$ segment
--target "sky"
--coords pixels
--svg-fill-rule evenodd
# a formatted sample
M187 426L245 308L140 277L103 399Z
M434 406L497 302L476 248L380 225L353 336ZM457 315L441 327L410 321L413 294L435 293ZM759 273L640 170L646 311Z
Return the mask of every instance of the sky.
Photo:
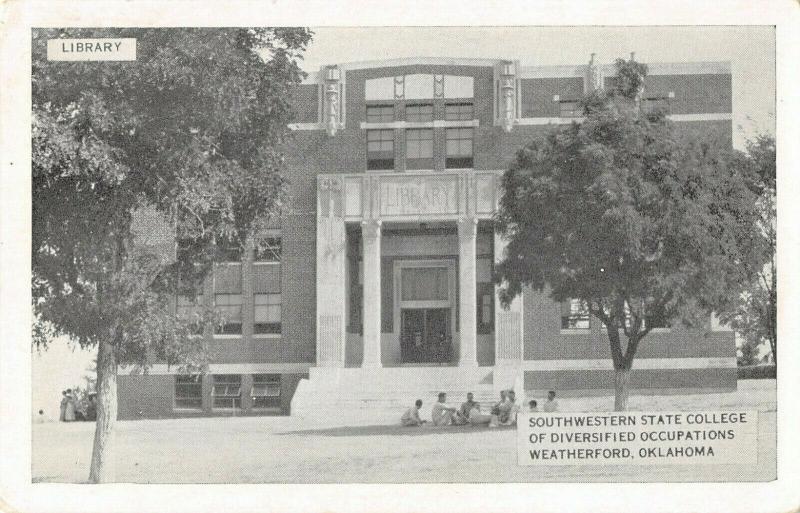
M592 52L599 63L610 63L618 57L627 57L633 51L640 62L731 61L733 77L733 114L734 146L742 148L745 139L760 131L775 133L775 47L774 28L767 26L655 27L427 27L317 28L304 58L303 70L316 72L322 65L356 61L421 56L500 58L520 61L523 66L587 63ZM56 416L62 389L84 384L83 378L96 352L72 348L63 340L57 340L47 352L32 354L33 391L32 398L33 412L44 409L46 417Z
M315 34L305 54L303 70L316 72L322 65L356 61L420 56L431 57L457 57L518 59L523 66L570 64L587 64L591 53L596 53L598 62L607 64L636 51L636 59L641 62L730 61L732 68L734 145L742 149L744 139L762 130L775 134L775 35L772 26L720 26L606 27L588 26L549 27L336 27L312 28Z

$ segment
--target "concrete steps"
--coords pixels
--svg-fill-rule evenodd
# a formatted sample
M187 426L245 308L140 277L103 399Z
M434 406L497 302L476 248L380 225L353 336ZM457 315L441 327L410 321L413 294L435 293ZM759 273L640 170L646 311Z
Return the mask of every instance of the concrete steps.
M466 400L467 393L472 392L475 400L481 404L483 411L487 412L500 397L494 379L494 369L489 367L389 367L376 369L348 368L311 368L309 374L309 379L300 381L291 403L291 415L299 417L334 417L344 422L356 422L375 421L381 423L398 422L400 415L418 399L423 401L423 418L429 417L431 408L440 392L447 393L447 403L457 406Z

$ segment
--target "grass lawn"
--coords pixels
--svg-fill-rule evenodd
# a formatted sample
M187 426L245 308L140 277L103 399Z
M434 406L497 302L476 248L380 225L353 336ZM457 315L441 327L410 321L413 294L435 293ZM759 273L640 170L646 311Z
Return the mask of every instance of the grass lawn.
M733 408L759 410L759 454L757 467L743 470L739 465L590 466L526 467L516 465L516 430L507 428L497 429L462 427L434 428L404 428L392 425L339 426L334 423L314 423L291 417L251 417L124 421L118 422L116 460L118 482L155 483L271 483L422 482L666 481L764 481L776 478L776 400L775 380L740 380L737 393L630 397L630 410L679 410ZM92 423L48 423L33 425L33 482L85 482L88 475L94 427ZM560 411L604 411L613 407L613 397L560 398Z

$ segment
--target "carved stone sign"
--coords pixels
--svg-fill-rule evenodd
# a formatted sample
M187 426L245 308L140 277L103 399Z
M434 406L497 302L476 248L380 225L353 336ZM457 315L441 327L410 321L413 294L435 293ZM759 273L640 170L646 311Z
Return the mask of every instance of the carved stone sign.
M390 216L397 215L440 214L454 214L458 212L458 184L457 177L453 176L440 177L421 176L417 177L400 177L382 178L380 185L380 214Z

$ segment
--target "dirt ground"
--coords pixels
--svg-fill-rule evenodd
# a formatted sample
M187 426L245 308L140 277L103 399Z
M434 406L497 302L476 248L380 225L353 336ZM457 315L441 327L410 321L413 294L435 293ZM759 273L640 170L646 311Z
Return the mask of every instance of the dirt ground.
M333 422L308 425L308 421L290 417L248 417L126 421L117 423L116 481L142 483L277 483L426 482L491 482L728 481L766 481L776 478L776 393L774 380L740 380L737 393L630 397L629 410L679 410L731 408L759 410L759 447L757 467L750 468L733 465L590 466L524 467L516 464L516 431L512 428L495 429L466 427L430 428L406 428L390 425L337 426ZM90 423L47 423L33 425L33 482L85 482L88 475L94 425ZM561 398L560 411L605 411L614 403L610 397Z

